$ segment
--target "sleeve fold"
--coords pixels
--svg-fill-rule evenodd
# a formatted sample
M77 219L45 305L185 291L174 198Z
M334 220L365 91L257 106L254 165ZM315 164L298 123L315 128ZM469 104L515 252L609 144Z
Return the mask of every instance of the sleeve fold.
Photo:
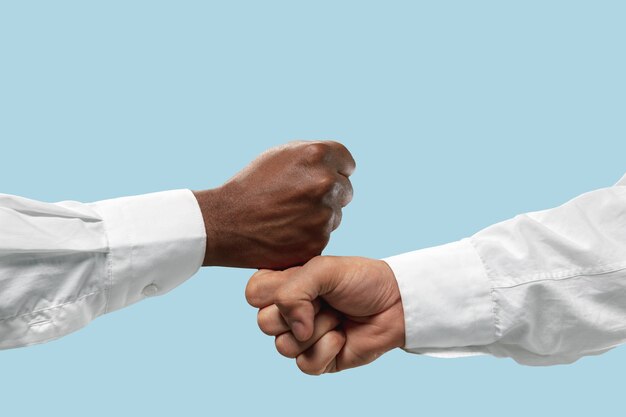
M206 236L201 213L193 193L188 190L175 190L165 192L113 199L88 204L72 201L46 203L15 196L0 194L0 349L24 346L56 339L81 328L100 315L126 306L149 296L163 294L192 276L201 265L205 249Z
M626 176L617 185L583 194L555 208L523 214L483 229L470 238L445 245L416 251L387 259L397 279L405 312L406 350L434 356L450 357L483 354L512 358L519 363L531 365L548 365L570 363L584 356L602 353L626 342L626 189Z

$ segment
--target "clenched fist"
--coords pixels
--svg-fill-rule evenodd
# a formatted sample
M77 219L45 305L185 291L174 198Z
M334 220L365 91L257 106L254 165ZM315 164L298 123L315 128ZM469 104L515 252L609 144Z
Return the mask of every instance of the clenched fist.
M389 350L403 346L405 342L404 317L399 288L392 270L384 261L355 257L336 257L322 256L314 258L303 266L281 271L259 271L250 280L246 289L246 298L252 306L259 308L258 323L263 332L276 337L276 348L282 355L296 359L298 367L307 374L317 374L340 371L370 363Z
M330 233L339 226L343 208L351 201L353 192L349 177L355 169L355 162L349 151L340 143L329 141L298 141L268 150L219 188L194 192L201 208L207 233L207 243L204 266L217 266L280 269L303 264L315 256L320 254L329 241Z

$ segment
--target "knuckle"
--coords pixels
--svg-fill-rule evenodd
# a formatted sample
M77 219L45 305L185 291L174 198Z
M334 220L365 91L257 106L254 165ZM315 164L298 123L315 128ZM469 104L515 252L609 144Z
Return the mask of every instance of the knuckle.
M294 349L293 344L290 342L288 333L283 333L285 334L280 335L275 338L275 345L278 352L282 355L288 358L296 358L297 354Z
M257 306L259 301L258 296L258 285L254 279L251 279L247 284L245 290L245 297L247 302L252 306Z
M328 146L330 149L344 151L348 151L347 147L343 144L337 140L327 139L320 142Z
M336 149L343 149L347 150L347 149L342 143L335 140L326 140L325 143L332 147Z
M329 152L331 148L330 148L329 144L322 142L312 142L304 144L303 154L304 158L308 163L313 164L317 164L322 163L326 159Z
M258 311L257 318L257 324L260 329L263 333L268 334L269 330L270 320L268 316L267 311L266 309L261 309Z
M346 151L348 151L348 148L342 143L336 140L327 140L324 142L335 149Z
M320 366L315 366L317 365L309 363L303 359L303 356L298 356L296 359L296 363L299 369L304 373L308 375L317 376L323 374L324 368Z
M345 196L346 204L350 203L352 201L354 194L354 189L352 183L348 180L345 187Z
M329 173L322 173L319 177L315 182L314 187L318 196L324 196L332 192L335 187L336 181L333 175Z
M338 152L338 154L342 155L342 159L349 164L349 169L350 167L352 171L356 167L356 163L353 156L348 148L343 144L337 141L327 141L327 143Z
M288 308L292 306L294 302L292 295L290 290L286 289L284 288L279 288L276 292L274 297L274 301L276 305L284 308Z
M338 314L335 310L326 310L323 312L324 316L323 317L325 322L324 324L325 328L329 331L336 328L340 323L340 318ZM333 342L337 343L337 338L336 333L332 333L327 335Z
M345 343L346 339L346 338L345 334L341 331L334 331L328 336L331 338L332 344L343 347ZM341 321L341 319L337 314L336 319L339 324Z

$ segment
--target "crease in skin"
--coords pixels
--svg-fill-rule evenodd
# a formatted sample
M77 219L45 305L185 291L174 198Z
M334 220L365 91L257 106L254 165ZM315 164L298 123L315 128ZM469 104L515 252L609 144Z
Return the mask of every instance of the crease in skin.
M278 349L280 353L288 357L294 358L309 348L320 340L327 333L337 328L340 323L340 319L337 313L331 310L323 310L315 317L314 331L311 337L304 341L300 341L295 338L292 332L288 331L277 336L276 343Z
M277 350L285 356L292 357L298 347L304 349L297 358L298 366L306 373L316 374L359 366L372 362L388 351L404 344L402 329L396 333L395 327L386 325L389 320L379 315L385 315L389 318L404 314L398 306L400 302L399 291L394 291L392 286L385 285L385 279L376 285L382 286L382 290L373 292L376 299L368 304L381 306L365 312L363 316L345 314L332 308L326 299L321 311L334 310L338 315L338 322L324 325L315 317L312 335L306 342L298 342L293 334L282 335L277 342ZM330 257L314 261L306 265L299 271L303 274L312 274L314 269L320 268L320 275L324 270L345 271L337 273L337 278L333 278L326 274L326 278L312 287L300 288L305 294L294 293L292 297L304 303L315 296L315 300L323 300L324 294L328 292L332 293L332 299L359 298L358 292L363 290L360 285L354 286L353 282L361 282L360 276L365 275L380 274L393 277L393 272L385 263L385 269L379 269L381 264L372 264L367 268L354 268L354 260L368 262L383 262L358 258L346 259L339 257ZM336 352L337 359L328 358L328 362L321 363L321 358L315 358L323 347L318 346L326 334L336 334L342 337L342 347ZM286 282L297 288L297 281L293 276ZM358 343L358 349L354 349L353 343ZM370 291L362 295L366 298ZM350 270L355 275L348 275ZM293 315L288 308L288 314ZM332 263L338 264L333 268ZM343 290L341 284L345 284Z
M345 342L345 336L340 331L332 330L322 336L316 344L306 351L296 357L296 362L301 371L310 375L320 375L327 372L327 368L336 369L336 362L340 353L344 346Z

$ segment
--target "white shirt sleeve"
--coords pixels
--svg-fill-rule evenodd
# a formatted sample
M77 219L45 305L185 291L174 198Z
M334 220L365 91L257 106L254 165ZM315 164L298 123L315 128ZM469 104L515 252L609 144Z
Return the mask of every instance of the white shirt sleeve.
M121 308L150 296L163 294L192 276L201 266L205 251L206 239L204 224L198 203L190 190L170 191L101 201L88 204L71 201L55 203L44 203L10 195L0 194L0 348L11 348L43 342L63 336L84 326L99 315Z
M399 285L404 309L407 351L441 357L454 357L481 354L510 357L523 364L546 365L572 362L585 355L599 354L626 342L626 176L615 186L584 194L556 208L524 214L489 227L461 241L396 256L386 259L394 272Z

